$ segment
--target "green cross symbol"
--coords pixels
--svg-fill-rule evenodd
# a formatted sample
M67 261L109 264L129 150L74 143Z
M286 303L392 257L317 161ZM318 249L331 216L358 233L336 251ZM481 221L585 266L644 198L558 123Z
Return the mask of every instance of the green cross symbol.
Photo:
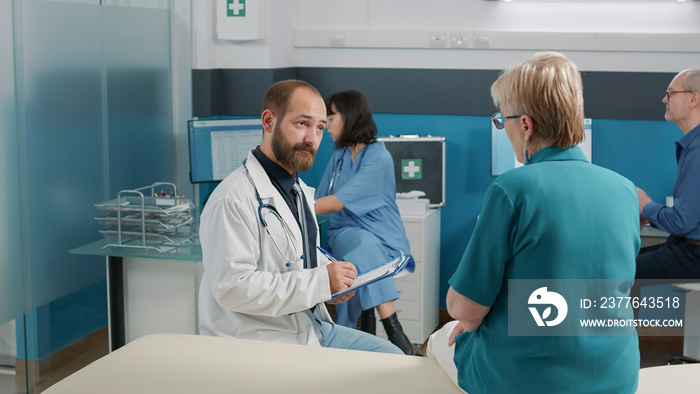
M407 180L405 179L413 180L422 179L422 159L401 159L401 174L402 179Z
M245 0L227 0L227 17L245 17L246 13L245 10L246 6L245 4Z

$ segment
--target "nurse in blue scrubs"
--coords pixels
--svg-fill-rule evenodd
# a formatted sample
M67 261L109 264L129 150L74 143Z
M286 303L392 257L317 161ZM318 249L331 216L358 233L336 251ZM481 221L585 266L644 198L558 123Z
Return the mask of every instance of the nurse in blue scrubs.
M360 275L402 254L410 255L410 248L395 200L396 191L393 160L383 143L375 140L377 129L373 120L369 104L361 92L350 90L333 94L326 101L328 116L328 131L335 144L335 150L316 192L316 215L332 213L330 226L328 230L330 252L335 258L355 264ZM394 308L394 300L399 298L393 279L389 278L358 289L355 296L347 303L336 305L337 323L354 329L361 314L361 330L372 333L376 333L374 309L376 308L390 341L407 354L413 354L417 352L404 333ZM408 267L409 271L413 271L415 263L411 257Z

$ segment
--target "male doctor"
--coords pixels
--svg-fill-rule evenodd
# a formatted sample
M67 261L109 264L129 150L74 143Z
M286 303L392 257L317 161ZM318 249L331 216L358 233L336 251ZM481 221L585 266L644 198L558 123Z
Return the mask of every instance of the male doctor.
M204 270L199 297L199 325L201 334L298 344L402 354L401 350L389 342L358 330L334 325L323 302L332 300L330 295L350 287L356 275L355 267L349 262L328 260L318 249L318 228L313 208L314 190L306 186L298 176L298 171L307 171L312 165L326 125L326 108L321 96L315 88L303 81L287 80L273 84L263 98L261 119L264 131L261 144L250 152L245 163L222 181L212 193L201 216L200 231ZM338 304L353 296L353 292L332 299Z

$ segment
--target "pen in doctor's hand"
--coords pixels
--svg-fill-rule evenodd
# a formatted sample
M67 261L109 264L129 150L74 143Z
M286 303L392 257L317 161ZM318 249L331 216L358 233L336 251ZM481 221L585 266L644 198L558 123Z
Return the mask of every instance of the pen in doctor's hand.
M319 246L317 246L317 249L326 257L332 262L336 262L337 260L328 252Z

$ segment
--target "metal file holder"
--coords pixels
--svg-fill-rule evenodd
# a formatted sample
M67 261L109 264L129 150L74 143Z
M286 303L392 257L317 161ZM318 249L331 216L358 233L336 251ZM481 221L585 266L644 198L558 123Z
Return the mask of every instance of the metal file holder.
M188 198L177 196L177 189L174 184L165 182L158 182L151 185L131 190L121 190L116 199L94 205L101 211L109 212L105 215L96 217L95 220L106 227L99 231L107 238L116 238L117 242L106 245L102 248L116 247L150 249L163 253L166 245L170 247L181 245L191 240L196 234L192 212L194 205Z

